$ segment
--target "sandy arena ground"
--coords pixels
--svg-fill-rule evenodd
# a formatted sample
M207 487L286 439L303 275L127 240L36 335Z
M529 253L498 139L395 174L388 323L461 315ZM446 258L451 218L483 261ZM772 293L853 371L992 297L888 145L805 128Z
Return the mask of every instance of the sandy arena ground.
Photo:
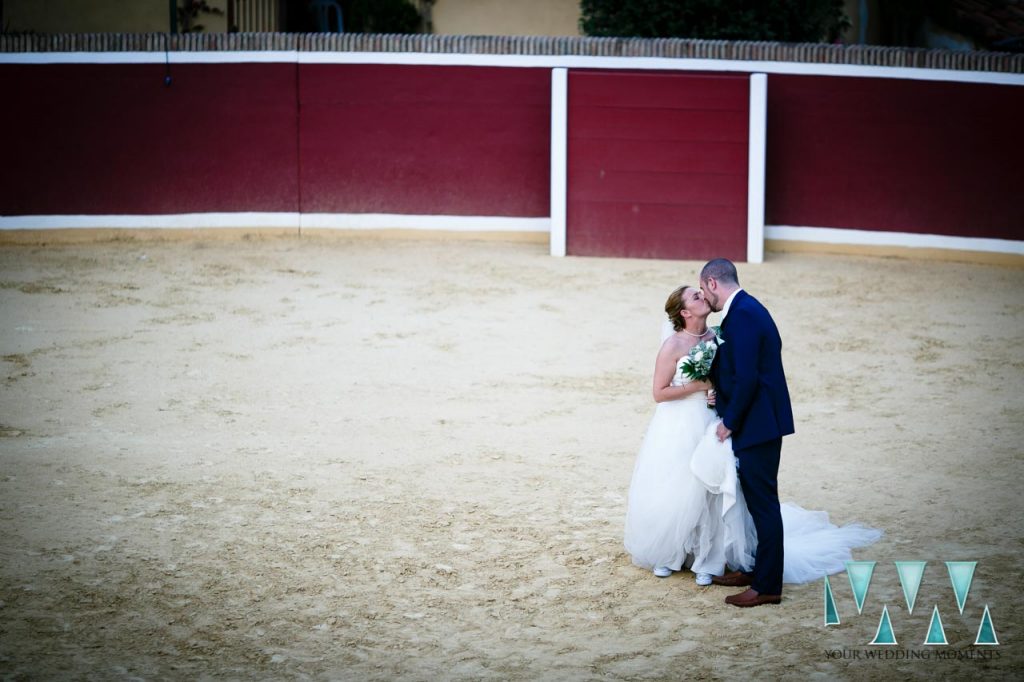
M649 392L663 301L673 286L695 280L700 263L553 257L540 244L274 237L231 241L113 242L72 246L0 247L0 347L4 380L0 402L0 675L5 679L374 679L449 680L748 679L1019 679L1024 669L1022 551L1024 396L1024 270L1009 267L843 256L770 254L767 264L740 267L742 283L771 308L783 335L798 432L783 445L782 499L883 528L887 536L855 557L878 562L863 613L858 615L845 574L831 579L842 625L823 626L823 582L787 588L782 605L740 610L722 604L736 589L696 586L688 572L661 581L631 564L620 542L630 475L653 405ZM908 614L892 561L928 560L915 611ZM943 562L979 561L962 616ZM896 647L869 647L886 604L899 642ZM923 646L933 606L938 607L950 646ZM1000 645L972 646L987 603Z

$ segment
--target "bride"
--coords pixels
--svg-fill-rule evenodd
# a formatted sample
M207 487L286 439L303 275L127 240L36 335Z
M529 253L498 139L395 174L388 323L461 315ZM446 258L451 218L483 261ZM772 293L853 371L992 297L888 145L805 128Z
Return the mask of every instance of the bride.
M693 347L703 341L715 345L716 335L706 322L711 310L699 288L683 286L671 292L664 307L672 329L665 337L656 359L652 393L657 404L635 464L628 497L624 544L635 565L651 570L657 577L667 577L686 566L695 574L697 585L711 585L713 576L723 576L725 565L744 572L752 569L757 537L738 482L730 439L720 443L715 433L719 419L713 409L714 393L709 382L687 380L681 366ZM879 540L882 532L856 524L838 527L830 523L826 512L809 511L785 502L781 507L784 530L784 583L802 583L845 570L844 562L852 558L850 550Z

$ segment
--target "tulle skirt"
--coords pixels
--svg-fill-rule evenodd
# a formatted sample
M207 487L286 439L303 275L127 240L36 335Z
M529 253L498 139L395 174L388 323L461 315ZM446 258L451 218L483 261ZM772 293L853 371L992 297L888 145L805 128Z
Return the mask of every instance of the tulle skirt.
M830 522L828 512L806 510L792 503L782 503L781 508L784 530L784 560L783 583L804 583L845 571L845 562L852 560L852 549L869 545L880 539L883 534L881 530L854 523L838 527Z
M720 505L691 471L690 459L707 426L715 417L715 411L707 408L704 393L698 393L686 399L659 403L649 426L635 464L629 492L624 538L624 545L636 565L646 568L665 567L677 570L696 561L698 566L715 551L720 552L724 521Z
M667 567L677 571L689 564L696 571L720 574L725 563L734 569L751 571L758 539L743 497L730 440L720 443L715 433L718 421L714 411L707 408L702 392L686 399L658 404L638 455L629 492L624 543L635 564L644 568ZM852 559L852 549L870 544L882 537L882 531L855 523L839 527L831 523L827 512L806 510L796 504L782 503L781 508L784 531L784 583L806 583L845 570L844 562Z

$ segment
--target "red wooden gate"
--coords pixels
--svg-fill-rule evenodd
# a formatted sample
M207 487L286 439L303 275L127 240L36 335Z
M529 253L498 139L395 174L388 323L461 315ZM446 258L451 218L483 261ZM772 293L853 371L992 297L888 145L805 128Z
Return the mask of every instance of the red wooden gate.
M637 257L697 260L720 256L743 262L747 257L748 146L750 91L748 75L570 70L568 84L568 127L566 252L571 255Z

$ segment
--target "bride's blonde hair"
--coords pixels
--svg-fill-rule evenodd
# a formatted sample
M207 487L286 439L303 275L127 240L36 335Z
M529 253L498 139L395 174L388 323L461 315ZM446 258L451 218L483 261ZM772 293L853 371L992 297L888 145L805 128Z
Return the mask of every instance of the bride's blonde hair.
M665 304L665 311L672 324L675 331L681 331L685 326L685 321L681 315L681 311L685 308L685 301L684 294L685 290L692 287L689 285L683 285L674 290L669 296Z

